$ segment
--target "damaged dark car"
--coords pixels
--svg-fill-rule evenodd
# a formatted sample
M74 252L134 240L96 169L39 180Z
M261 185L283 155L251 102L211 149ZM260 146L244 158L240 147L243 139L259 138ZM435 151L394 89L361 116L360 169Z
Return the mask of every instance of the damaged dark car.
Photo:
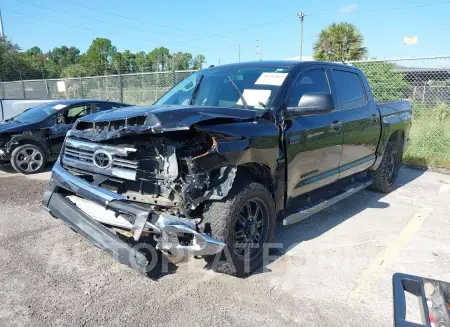
M73 124L77 119L93 113L105 110L124 107L129 105L121 103L98 100L76 99L78 100L58 100L28 109L17 116L0 123L0 164L10 163L17 172L24 174L32 174L40 172L45 166L47 162L54 161L58 156L68 130L72 128Z
M170 256L201 256L217 271L242 276L261 266L265 245L273 241L277 217L286 225L297 222L368 186L377 191L388 192L393 189L403 151L409 139L411 107L408 102L375 103L364 74L359 69L346 65L325 63L280 61L231 64L209 68L193 73L169 91L152 106L118 109L82 117L68 133L59 159L54 166L50 184L42 202L49 212L123 263L143 272L150 262L141 250L131 245L153 235L159 250Z

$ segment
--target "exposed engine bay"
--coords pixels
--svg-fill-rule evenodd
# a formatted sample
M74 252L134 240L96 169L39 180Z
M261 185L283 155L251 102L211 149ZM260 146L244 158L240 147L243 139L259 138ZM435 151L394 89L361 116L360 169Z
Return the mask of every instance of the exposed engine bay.
M187 130L161 134L145 134L130 136L94 143L80 139L68 138L63 152L62 161L63 166L76 175L92 183L121 195L122 199L151 206L153 210L168 212L178 216L191 217L194 210L203 202L210 199L219 200L227 195L232 186L236 173L236 168L232 166L224 166L216 169L204 168L197 159L210 155L217 154L217 144L214 138L204 132L192 130ZM106 159L112 161L101 171L97 162L99 154L105 155ZM92 146L92 150L88 151L88 146ZM119 149L126 152L119 153ZM94 166L87 164L93 162ZM112 176L104 176L105 173Z

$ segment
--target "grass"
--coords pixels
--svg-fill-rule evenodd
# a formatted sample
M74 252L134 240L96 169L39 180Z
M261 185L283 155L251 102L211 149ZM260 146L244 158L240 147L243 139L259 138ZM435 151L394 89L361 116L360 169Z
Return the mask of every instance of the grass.
M414 107L413 125L411 129L410 136L411 141L407 151L404 155L404 162L414 166L427 167L450 168L450 106L446 104L440 104L432 108L426 108L419 105Z

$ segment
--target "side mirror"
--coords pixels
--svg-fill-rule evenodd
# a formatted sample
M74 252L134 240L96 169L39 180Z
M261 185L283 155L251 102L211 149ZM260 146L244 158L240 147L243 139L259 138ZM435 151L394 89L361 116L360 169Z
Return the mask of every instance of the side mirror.
M327 113L333 111L335 108L334 100L331 94L319 93L305 93L301 98L297 107L287 107L287 113L292 116L299 115L306 115Z

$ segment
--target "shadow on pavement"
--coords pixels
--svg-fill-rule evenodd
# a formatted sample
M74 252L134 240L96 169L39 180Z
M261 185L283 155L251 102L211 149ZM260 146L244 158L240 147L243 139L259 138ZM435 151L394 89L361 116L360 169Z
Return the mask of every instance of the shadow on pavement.
M318 237L354 216L360 212L367 208L376 208L383 209L389 207L388 203L380 201L386 194L379 193L369 190L363 190L336 204L296 224L283 226L281 221L278 222L274 243L278 243L282 244L282 248L270 250L271 262L278 260L282 256L292 247L302 242L317 238ZM411 182L423 174L425 170L417 170L406 168L402 168L399 173L396 185L396 189ZM262 267L254 273L262 273L271 271L266 267Z

